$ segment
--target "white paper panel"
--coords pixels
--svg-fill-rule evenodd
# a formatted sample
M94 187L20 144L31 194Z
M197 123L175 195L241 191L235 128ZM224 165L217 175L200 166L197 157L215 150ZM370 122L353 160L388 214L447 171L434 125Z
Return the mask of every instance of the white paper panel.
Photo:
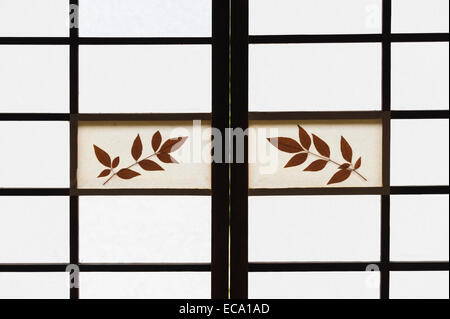
M21 112L38 113L63 113L69 111L69 50L68 46L62 45L54 46L48 45L44 46L40 45L0 45L0 112L17 113Z
M249 0L249 12L250 34L255 35L311 34L352 34L381 33L381 26L382 0L279 0L275 1L271 0Z
M67 197L0 197L0 263L69 263L69 202Z
M150 0L80 0L80 36L85 37L199 37L207 37L211 36L212 17L212 0Z
M374 43L367 44L277 44L251 45L249 51L249 111L299 111L350 110L379 110L381 101L381 45Z
M8 273L0 272L0 299L69 299L70 295L70 291L69 287L70 283L69 274L64 272L55 272L47 273L43 272L23 273Z
M192 121L146 121L88 122L79 122L78 135L78 167L77 174L78 188L91 189L158 188L211 189L211 131L210 122ZM162 140L161 144L172 138L187 137L185 143L177 150L170 154L178 163L165 163L155 156L151 141L156 132L160 132ZM138 165L132 156L131 151L133 143L139 134L143 148L142 154L139 159L141 161L147 157L163 169L156 171L147 171ZM114 173L108 172L107 176L98 178L99 174L107 168L96 157L93 144L107 152L111 158L119 157L119 165L114 169ZM119 178L116 173L127 167L139 174L136 178L129 179Z
M0 37L69 37L69 1L53 0L0 0Z
M125 196L121 197L80 197L80 261L84 263L144 263L211 262L211 199L208 195L203 197L171 196Z
M38 121L28 122L4 121L0 123L0 187L69 187L69 122L42 122Z
M418 33L449 32L449 0L392 0L392 31L395 33Z
M249 260L253 262L284 262L307 261L380 261L380 196L322 196L318 197L310 196L278 196L276 197L249 197Z
M322 188L327 187L382 187L382 125L381 120L340 120L268 121L251 121L249 132L249 187L253 189L258 188L273 188L312 187ZM318 160L320 155L314 145L309 148L311 153L303 164L285 168L295 154L281 151L269 142L267 138L285 137L290 138L299 143L299 124L309 135L314 134L318 136L326 142L330 149L330 157L334 162L329 163L320 171L303 171L313 163ZM361 156L362 164L358 170L359 176L355 172L350 174L347 179L337 183L327 184L338 171L338 167L344 163L340 146L342 136L346 139L353 150L352 163L355 163Z
M420 196L416 195L406 196L391 196L391 260L396 261L449 261L449 195L427 195Z
M318 272L286 273L280 272L272 273L249 273L249 298L253 299L379 299L380 276L378 272Z
M429 272L424 271L420 272L390 272L390 299L449 299L449 272Z
M449 109L449 43L437 42L435 43L396 43L392 44L392 108L400 110L415 109Z
M449 133L449 121L444 119L439 119L427 120L422 119L418 120L393 120L391 130L391 185L449 185Z
M139 45L131 45L127 46L80 46L80 113L136 113L211 112L211 45L151 45L147 46Z
M207 299L211 298L211 276L209 272L205 273L199 272L172 272L168 273L162 272L145 273L141 272L113 273L112 272L104 273L88 272L80 274L80 298L83 299Z

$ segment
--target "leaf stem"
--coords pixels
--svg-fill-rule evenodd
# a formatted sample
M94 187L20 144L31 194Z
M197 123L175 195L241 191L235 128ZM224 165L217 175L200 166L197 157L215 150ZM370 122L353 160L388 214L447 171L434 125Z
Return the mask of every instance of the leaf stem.
M330 158L328 158L324 156L314 153L308 150L306 150L307 153L317 157L324 160L328 162L330 162L340 167L340 166L344 164L339 164L339 163L335 161ZM365 181L369 181L352 166L351 170L349 167L348 169L355 173L359 176Z
M137 161L134 163L125 168L125 169L129 169L133 167L139 163L140 161L148 159L159 154L159 152L155 153L154 153L144 158L139 161ZM117 175L118 172L114 172L111 168L111 171L114 173L102 184L105 185L113 178L113 177Z

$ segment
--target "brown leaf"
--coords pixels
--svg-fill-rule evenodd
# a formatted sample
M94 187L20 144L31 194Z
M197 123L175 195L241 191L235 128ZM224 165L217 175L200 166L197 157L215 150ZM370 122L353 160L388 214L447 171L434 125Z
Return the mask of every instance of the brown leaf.
M111 167L111 160L110 156L106 152L95 145L93 145L96 157L100 163L109 168Z
M158 153L157 156L162 162L167 163L173 163L178 164L177 160L173 158L170 154L162 153Z
M113 161L112 164L112 168L115 168L119 165L120 161L120 157L116 157Z
M131 179L135 177L140 176L141 174L130 169L126 168L122 169L117 173L117 176L123 179Z
M354 167L356 168L354 169L359 169L361 166L362 162L362 158L360 156L359 158L356 162Z
M140 134L138 134L133 143L131 151L132 156L136 161L141 157L143 148L141 139L139 135Z
M311 138L307 132L299 125L298 124L299 132L299 138L302 146L308 150L310 149L311 143Z
M157 152L157 151L160 146L162 141L162 137L160 132L158 131L153 135L152 140L152 147L155 152Z
M146 159L139 162L140 167L147 171L159 171L164 170L160 165L155 162L151 160Z
M188 137L178 137L176 138L172 138L166 141L162 146L160 150L160 153L169 153L173 152L177 150L184 144Z
M111 171L110 169L106 169L104 170L99 174L98 178L105 177L109 175L110 175Z
M299 143L294 140L290 138L284 137L278 137L276 138L269 138L267 139L272 145L276 147L280 150L284 152L291 153L297 153L302 151L303 150Z
M339 183L344 181L350 177L352 171L351 170L343 169L345 170L340 170L332 177L328 183L328 185L333 184Z
M344 137L341 136L341 152L343 157L347 162L351 163L352 161L352 155L353 155L351 146L349 144Z
M326 142L325 142L320 138L317 136L313 134L312 134L315 147L320 154L328 158L330 157L330 149Z
M317 160L313 162L308 166L308 167L303 170L305 171L319 171L323 169L327 165L328 161L322 160Z
M294 167L302 164L307 160L308 154L306 153L301 153L294 155L290 160L285 166L285 168Z
M349 163L345 163L341 165L340 164L339 169L347 169L351 166L350 165Z

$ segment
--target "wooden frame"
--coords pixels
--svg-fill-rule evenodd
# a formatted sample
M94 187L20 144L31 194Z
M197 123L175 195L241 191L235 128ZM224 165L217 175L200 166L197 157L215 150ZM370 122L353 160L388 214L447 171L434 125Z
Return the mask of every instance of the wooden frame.
M229 117L229 5L229 0L212 0L212 38L80 38L78 28L71 28L69 38L0 38L0 45L70 45L70 112L54 114L46 113L0 113L0 121L68 121L70 125L70 188L30 188L0 189L0 196L70 196L70 264L79 266L81 271L130 271L141 271L158 272L163 271L198 272L211 272L211 295L213 299L228 299L228 223L229 213L228 206L229 180L228 175L229 171L228 164L212 163L211 189L144 189L80 190L77 186L77 177L78 125L79 121L96 121L111 120L124 121L155 120L160 121L183 120L211 120L213 127L220 129L224 137ZM159 45L210 44L212 49L212 113L158 113L136 114L79 114L79 101L78 97L79 81L79 45L112 45ZM211 226L212 240L211 263L205 264L97 264L79 264L79 224L78 220L79 196L88 196L90 195L136 195L187 195L211 196L212 204L212 222ZM0 264L0 272L65 272L67 265L53 264ZM79 289L71 288L70 299L79 299ZM78 0L70 0L70 5L79 5Z
M248 196L317 195L381 195L381 260L372 264L379 266L381 274L380 299L389 299L390 271L397 270L410 271L449 270L449 262L394 263L390 261L390 194L449 194L449 186L407 186L391 187L390 182L391 119L449 119L449 111L424 110L420 111L391 111L391 42L420 42L449 41L449 35L440 33L422 34L391 34L392 0L383 0L382 34L355 34L343 35L339 34L317 35L249 35L249 0L232 0L232 98L232 128L248 129L249 120L294 120L317 119L366 119L381 118L383 122L383 187L365 188L301 188L267 189L248 189L248 140L245 141L246 161L242 164L233 164L231 171L232 194L231 203L231 297L237 299L248 299L248 272L260 272L271 271L275 272L342 271L365 271L368 263L340 263L336 262L316 263L301 262L295 263L248 263ZM361 43L363 42L374 42L382 44L382 107L380 111L352 112L248 112L248 106L248 53L250 44L273 43L283 44L288 43Z

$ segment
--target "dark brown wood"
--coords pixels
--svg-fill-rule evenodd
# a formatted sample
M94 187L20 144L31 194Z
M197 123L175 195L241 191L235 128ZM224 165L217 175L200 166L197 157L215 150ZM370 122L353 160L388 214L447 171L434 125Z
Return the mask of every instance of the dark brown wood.
M228 299L229 267L229 194L229 165L225 159L227 155L223 147L226 141L222 139L222 158L220 163L213 162L211 176L212 194L212 240L211 263L211 295L213 299ZM229 125L229 18L230 0L212 0L212 15L213 19L212 36L212 72L213 76L212 89L212 127L219 130L223 139L226 135L226 129Z
M82 114L78 114L72 117L79 121L134 121L132 122L141 121L182 121L203 120L210 121L212 117L211 113L115 113L111 114L107 113L84 113Z
M383 0L382 6L382 32L384 36L382 44L382 110L389 112L383 121L383 185L390 187L390 158L391 138L390 134L391 122L390 114L391 108L391 30L392 0ZM390 291L390 273L388 267L390 260L390 194L381 196L381 264L382 266L380 288L380 299L389 299Z
M176 189L172 188L164 189L151 189L131 188L129 189L80 189L72 190L71 195L76 196L119 196L123 195L132 196L211 196L212 193L210 189Z
M244 163L236 163L233 159L233 164L231 170L231 261L230 261L231 273L230 295L232 299L248 299L248 153L248 138L246 135L244 143L245 152L244 157ZM248 0L232 0L232 61L231 72L232 76L231 85L232 113L231 117L233 129L237 128L248 129ZM233 153L234 158L236 158L236 146L234 142Z
M353 120L382 119L386 117L388 113L381 111L349 111L337 112L323 111L313 112L309 111L289 112L250 112L248 116L249 116L249 120L269 120L273 121L278 120Z
M291 188L255 189L249 189L249 196L291 196L314 195L381 195L389 193L389 189L385 187L330 187L328 188Z

